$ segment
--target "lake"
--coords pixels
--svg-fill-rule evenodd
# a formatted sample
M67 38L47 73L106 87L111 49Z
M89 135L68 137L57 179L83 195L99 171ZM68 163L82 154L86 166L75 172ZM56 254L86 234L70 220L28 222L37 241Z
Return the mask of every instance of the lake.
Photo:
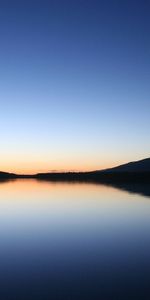
M126 190L94 183L60 183L22 179L0 183L0 300L22 300L27 299L58 300L97 300L150 299L150 199L149 194L143 192L148 186L141 187L141 192L133 193L129 192L132 188Z

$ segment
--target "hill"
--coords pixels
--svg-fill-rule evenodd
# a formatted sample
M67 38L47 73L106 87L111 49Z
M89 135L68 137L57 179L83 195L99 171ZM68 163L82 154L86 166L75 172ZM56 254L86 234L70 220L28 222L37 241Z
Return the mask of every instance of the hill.
M119 165L119 166L107 169L98 171L96 172L107 172L111 173L122 172L120 173L124 172L128 172L132 173L139 172L150 172L150 158L145 158L147 159L144 159L137 161L130 162L122 165Z
M3 180L19 178L33 178L41 180L62 181L76 181L99 182L107 183L116 182L116 183L123 182L132 182L141 183L146 182L150 183L150 158L149 158L138 161L132 162L115 167L104 170L101 170L89 172L61 172L63 173L58 172L52 173L54 172L46 173L41 173L33 175L19 175L11 173L4 172L0 172L0 178L1 182Z
M14 179L18 176L12 173L4 172L0 172L0 181L10 179Z

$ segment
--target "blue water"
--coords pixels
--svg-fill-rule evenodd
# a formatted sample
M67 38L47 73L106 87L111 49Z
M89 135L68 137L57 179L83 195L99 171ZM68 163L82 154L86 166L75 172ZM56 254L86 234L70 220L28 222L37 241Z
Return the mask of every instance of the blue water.
M35 180L18 180L0 183L0 300L20 300L29 299L53 300L57 299L62 300L99 300L112 299L116 300L127 299L150 299L150 197L107 186L92 184L39 182Z

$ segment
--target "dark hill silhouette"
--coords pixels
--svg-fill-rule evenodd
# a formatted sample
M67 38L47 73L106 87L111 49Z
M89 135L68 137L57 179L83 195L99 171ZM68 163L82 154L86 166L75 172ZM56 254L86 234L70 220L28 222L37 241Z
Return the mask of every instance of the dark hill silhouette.
M112 168L103 170L88 172L79 172L49 173L40 173L36 175L36 178L40 179L53 180L62 180L71 181L75 180L80 181L101 181L105 182L118 181L133 182L131 181L140 182L150 182L150 158L147 158L142 160L125 164Z
M16 178L17 175L16 175L12 173L4 172L0 172L0 180L3 179L7 178L5 179L10 178Z
M143 183L150 183L150 158L149 158L121 165L120 166L104 170L95 171L89 172L62 172L41 173L33 175L19 175L11 173L1 172L0 173L0 180L20 178L33 178L41 180L62 181L83 181L92 182L115 183L124 183L128 182Z
M100 171L101 173L102 171L109 172L150 172L150 158L145 158L147 159L144 159L137 161L130 162L122 165L104 170Z
M10 180L14 180L20 178L34 179L38 180L49 181L83 182L87 182L98 184L105 184L110 185L117 188L125 190L132 193L136 193L144 195L150 197L150 158L121 165L120 166L104 170L95 171L89 172L65 172L59 173L55 172L47 173L42 173L31 175L20 175L12 173L0 172L0 182L2 182Z

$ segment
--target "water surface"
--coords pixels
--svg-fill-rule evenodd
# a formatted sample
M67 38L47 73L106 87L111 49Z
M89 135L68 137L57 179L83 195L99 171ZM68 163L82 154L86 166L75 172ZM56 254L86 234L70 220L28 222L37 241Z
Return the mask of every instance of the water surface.
M24 179L0 183L0 299L9 300L39 299L43 300L58 299L72 300L127 299L149 299L150 286L150 198L146 196L99 184L81 183L55 183Z

